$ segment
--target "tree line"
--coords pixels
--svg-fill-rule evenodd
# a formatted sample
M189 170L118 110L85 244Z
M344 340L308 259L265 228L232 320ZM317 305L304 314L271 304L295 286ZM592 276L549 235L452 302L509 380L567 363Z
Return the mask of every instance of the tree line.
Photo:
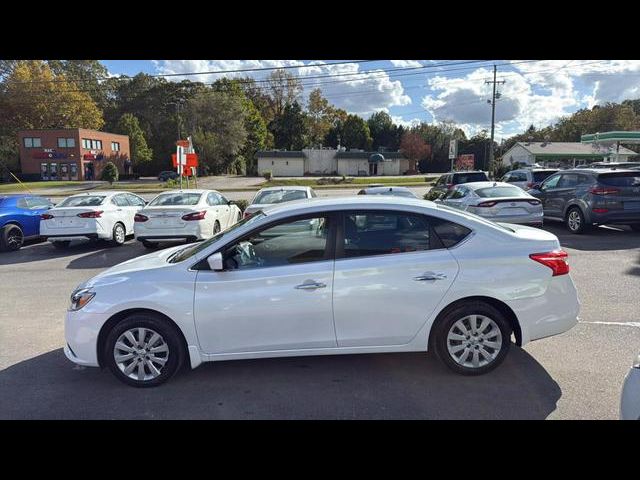
M490 142L486 129L468 138L463 130L450 120L431 125L425 122L408 127L396 124L387 112L379 111L365 119L334 106L317 87L306 96L300 78L282 69L273 71L262 81L248 77L219 79L209 84L187 80L177 82L141 73L131 77L109 77L107 70L98 60L5 61L1 60L0 68L0 159L14 170L19 171L17 131L23 129L69 128L90 128L129 135L132 162L136 172L147 176L170 168L176 140L191 135L205 171L209 173L256 174L257 150L276 149L299 150L304 148L337 147L378 151L401 151L418 165L419 171L446 171L451 164L448 158L449 140L456 139L459 143L459 153L474 153L477 168L488 168ZM543 129L531 126L524 132L494 146L497 159L517 141L579 141L582 134L610 130L630 130L640 128L640 100L629 100L618 104L612 103L581 110Z

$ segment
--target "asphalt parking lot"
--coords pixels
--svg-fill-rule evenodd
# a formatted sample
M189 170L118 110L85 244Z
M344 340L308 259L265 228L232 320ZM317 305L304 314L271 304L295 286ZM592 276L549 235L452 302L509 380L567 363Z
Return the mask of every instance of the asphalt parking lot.
M569 253L572 272L582 303L581 322L568 333L531 343L522 349L515 346L503 365L486 376L462 377L449 372L427 353L311 357L222 362L204 365L193 371L181 373L164 386L154 389L136 389L124 386L105 370L76 367L64 358L63 316L74 286L112 265L147 252L134 240L117 249L103 244L78 243L66 251L56 250L47 243L34 243L17 252L0 254L0 419L453 419L616 419L622 380L640 347L640 312L637 295L640 290L640 232L602 227L584 236L571 235L560 225L550 224L544 228L557 235Z

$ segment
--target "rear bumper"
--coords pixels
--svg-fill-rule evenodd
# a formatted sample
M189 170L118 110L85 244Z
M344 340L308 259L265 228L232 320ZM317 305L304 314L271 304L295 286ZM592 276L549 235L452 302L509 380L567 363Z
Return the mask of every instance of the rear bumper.
M145 235L143 236L137 236L135 240L142 241L151 241L155 242L164 241L176 241L180 240L195 241L199 239L199 237L195 235Z
M83 238L96 240L101 237L96 233L86 233L84 234L75 234L53 235L47 235L43 236L45 240L54 241L75 240L73 239ZM106 236L102 238L107 238Z
M483 218L496 222L503 223L508 223L526 225L537 226L541 226L543 223L543 212L538 214L534 214L513 216L488 216L482 215Z
M640 211L612 211L605 213L596 213L592 211L590 212L591 222L597 224L629 224L640 223Z
M135 224L135 237L137 240L160 241L184 240L191 239L189 240L205 239L211 237L213 233L213 227L209 232L207 227L208 223L203 221L192 221L181 227L153 228L146 227L143 222Z

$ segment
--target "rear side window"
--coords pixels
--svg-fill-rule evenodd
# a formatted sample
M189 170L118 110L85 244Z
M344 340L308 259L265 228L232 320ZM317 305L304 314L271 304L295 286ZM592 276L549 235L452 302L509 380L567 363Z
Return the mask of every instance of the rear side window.
M400 212L380 211L347 212L344 217L344 256L348 258L420 251L431 249L431 241L430 226L428 217L422 215Z
M533 173L533 179L534 183L539 183L543 181L551 175L557 172L558 171L536 171L534 172Z
M117 195L112 198L112 202L116 205L121 207L125 207L130 206L129 202L127 200L124 195Z
M456 223L441 219L433 219L433 229L441 242L447 248L455 246L467 237L471 233L471 229L463 226Z
M487 181L489 180L484 172L477 172L473 173L460 173L454 175L454 179L456 184L468 183L472 182ZM510 181L514 181L513 177Z
M618 173L614 173L600 174L598 177L598 182L608 186L625 187L635 187L640 186L640 172L635 173L631 172L622 172Z
M512 172L510 177L510 181L513 182L526 182L527 180L527 176L525 172Z

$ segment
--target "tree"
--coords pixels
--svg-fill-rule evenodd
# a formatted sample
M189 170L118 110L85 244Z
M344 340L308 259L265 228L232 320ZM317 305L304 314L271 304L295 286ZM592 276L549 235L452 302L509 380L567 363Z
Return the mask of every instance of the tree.
M367 121L372 139L372 148L375 150L385 149L387 150L396 151L399 147L402 136L398 134L398 127L393 122L389 114L383 111L379 111L371 115L371 116Z
M302 85L299 79L290 73L283 69L273 70L267 78L266 91L269 98L270 118L274 119L283 114L286 106L298 101L303 89Z
M312 146L321 147L333 124L335 109L323 95L319 88L313 90L309 96L307 106L308 115L307 115L309 135L309 144Z
M270 123L269 128L273 135L276 148L284 148L290 150L300 150L307 146L308 128L305 114L297 100L292 103L286 105L282 114L278 116Z
M400 147L400 151L404 156L410 160L409 171L418 171L417 166L418 162L427 158L431 152L430 147L424 140L420 134L416 132L406 132L401 139Z
M238 169L243 167L238 165L241 150L245 144L247 138L247 134L244 124L246 115L241 101L238 97L226 92L218 92L210 89L199 93L195 97L188 101L185 107L185 114L187 120L186 131L192 135L195 150L199 155L202 166L215 173L237 173Z
M348 114L344 119L338 119L334 127L332 127L327 137L329 145L337 147L338 144L350 149L358 149L371 150L372 140L368 125L360 116Z
M47 62L54 74L59 75L63 75L70 81L79 86L79 88L88 93L102 111L108 107L110 92L112 88L112 83L103 83L108 76L108 69L97 60L48 60Z
M140 127L138 120L135 116L129 113L125 113L120 118L115 133L118 133L129 136L129 142L131 157L131 161L133 165L137 166L141 164L150 162L153 156L153 152L148 146L145 138L144 133Z
M104 166L102 170L101 176L101 180L108 181L111 185L119 179L119 174L118 170L116 166L113 162L107 162Z

